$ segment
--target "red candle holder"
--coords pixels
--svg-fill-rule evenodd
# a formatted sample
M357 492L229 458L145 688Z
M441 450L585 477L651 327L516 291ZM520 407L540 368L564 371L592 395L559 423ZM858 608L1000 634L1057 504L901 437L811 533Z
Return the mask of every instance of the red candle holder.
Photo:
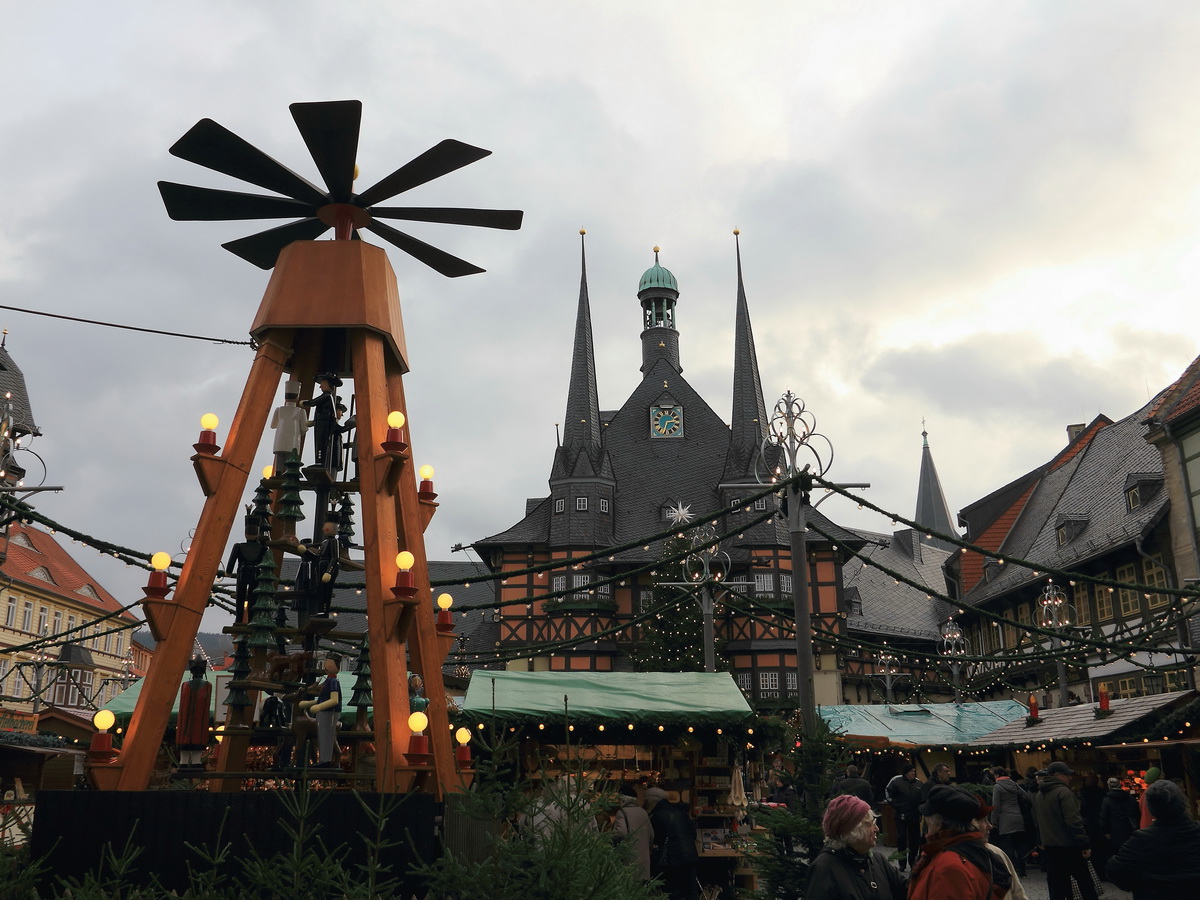
M424 479L420 481L418 489L418 498L423 501L433 501L438 496L434 489L433 481L430 479Z
M413 765L424 765L429 763L431 756L429 749L429 740L427 735L419 733L415 733L410 736L409 748L405 756L409 763Z
M220 446L217 444L215 431L206 429L201 431L198 440L193 446L194 449L197 453L207 455L214 455L220 450Z
M408 444L404 442L401 428L388 428L385 439L381 444L384 451L391 453L401 453L408 449Z
M454 628L452 614L449 609L442 609L437 612L435 629L439 633L446 633L453 632Z
M465 744L455 747L455 758L458 768L463 769L471 769L473 764L471 753L470 746Z
M415 583L415 579L411 571L407 570L400 570L397 574L395 586L392 589L393 595L398 598L402 598L411 599L417 595L417 587Z
M109 763L117 757L117 752L113 749L112 734L107 732L97 732L92 735L86 755L88 763L99 764Z
M164 571L152 571L149 576L148 583L142 590L147 597L159 599L163 599L170 590L166 572Z

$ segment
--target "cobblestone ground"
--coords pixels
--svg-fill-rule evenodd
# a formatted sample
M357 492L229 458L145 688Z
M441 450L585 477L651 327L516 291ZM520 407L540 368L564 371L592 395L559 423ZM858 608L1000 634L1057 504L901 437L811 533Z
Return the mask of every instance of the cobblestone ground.
M1020 879L1030 900L1050 900L1044 873L1034 865L1028 869L1027 877ZM1131 894L1105 882L1103 885L1104 891L1101 896L1101 900L1131 900ZM895 848L881 844L877 847L886 857L894 852Z

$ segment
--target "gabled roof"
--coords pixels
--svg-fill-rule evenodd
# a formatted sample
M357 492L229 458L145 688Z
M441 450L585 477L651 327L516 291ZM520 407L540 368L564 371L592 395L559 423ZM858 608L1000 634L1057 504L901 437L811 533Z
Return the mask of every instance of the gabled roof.
M1058 456L1031 489L1018 518L996 549L1002 554L1020 557L1050 568L1067 569L1140 538L1159 521L1169 500L1165 491L1154 493L1133 510L1128 510L1124 489L1128 473L1162 473L1162 462L1159 450L1145 441L1143 420L1152 403L1115 423L1098 428L1078 447L1072 442L1073 453ZM990 581L980 581L963 595L968 603L979 603L1039 579L1026 568L1005 565ZM1060 547L1057 532L1061 516L1075 521L1086 520L1086 527Z
M18 583L78 604L82 603L104 613L114 612L125 605L104 589L58 542L54 536L30 525L14 524L9 535L22 535L25 540L8 540L7 557L0 566L0 574ZM138 618L133 611L125 611L121 617L130 620Z
M854 589L862 609L847 616L847 626L850 631L934 641L940 636L939 626L949 615L951 608L945 601L929 598L929 594L944 594L946 589L942 567L951 553L909 529L890 535L859 531L866 544L860 552L871 564L853 556L843 566L843 584L848 594ZM876 566L881 566L926 586L928 593L898 581Z

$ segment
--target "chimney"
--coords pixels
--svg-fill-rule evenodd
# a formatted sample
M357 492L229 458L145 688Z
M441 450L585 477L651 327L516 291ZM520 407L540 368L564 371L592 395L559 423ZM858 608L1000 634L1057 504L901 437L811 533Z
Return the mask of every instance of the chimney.
M1077 424L1071 424L1066 427L1066 429L1068 436L1068 445L1076 439L1083 433L1086 427L1086 423L1079 423Z

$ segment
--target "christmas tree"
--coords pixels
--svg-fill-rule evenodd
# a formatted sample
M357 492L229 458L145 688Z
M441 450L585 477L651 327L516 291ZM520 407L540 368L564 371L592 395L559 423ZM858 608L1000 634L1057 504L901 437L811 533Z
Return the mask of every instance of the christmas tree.
M661 557L664 561L651 574L654 579L653 598L648 618L641 623L639 637L631 658L637 671L678 672L702 672L705 668L704 626L700 600L707 586L694 580L694 566L687 565L687 557L673 561L666 561L692 548L692 540L678 535L666 542ZM728 662L722 658L720 644L716 648L716 670L728 670ZM685 582L696 587L682 586Z

